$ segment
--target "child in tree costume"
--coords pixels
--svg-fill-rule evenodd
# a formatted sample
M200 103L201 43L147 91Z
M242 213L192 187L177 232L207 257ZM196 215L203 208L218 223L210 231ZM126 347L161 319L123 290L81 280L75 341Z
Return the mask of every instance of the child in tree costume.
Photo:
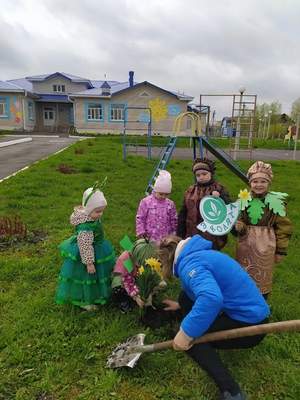
M199 205L203 197L210 195L216 196L222 198L226 204L230 203L230 198L228 193L224 186L223 186L214 180L215 167L215 163L211 160L204 158L196 158L193 163L192 170L195 176L196 183L188 188L184 195L183 204L178 216L178 222L177 235L184 239L194 235L199 234L208 240L212 241L214 249L220 250L224 247L227 241L227 235L221 236L215 236L207 232L200 232L196 226L204 220L200 214Z
M95 309L95 304L105 304L109 299L111 295L111 274L115 261L114 249L109 241L104 239L103 227L100 218L106 208L107 203L103 193L96 186L89 188L83 194L82 206L75 207L70 219L71 224L75 227L75 234L60 244L59 248L64 260L59 277L59 282L56 295L56 302L59 304L71 304L76 305L88 310Z
M245 190L240 192L242 212L235 226L238 236L236 259L244 268L254 280L265 297L271 292L272 286L273 271L274 263L280 262L287 253L287 249L290 237L292 233L292 224L286 215L285 200L288 194L269 191L269 187L271 183L273 176L271 165L258 160L249 169L247 174L249 181L251 192L249 193Z

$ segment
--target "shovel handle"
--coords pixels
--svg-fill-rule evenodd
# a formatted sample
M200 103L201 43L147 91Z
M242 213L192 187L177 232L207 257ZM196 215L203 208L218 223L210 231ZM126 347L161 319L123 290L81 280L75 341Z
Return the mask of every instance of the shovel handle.
M233 339L242 337L259 335L271 333L292 332L300 332L300 320L289 320L291 321L286 321L271 323L250 326L239 328L208 333L194 340L192 344L206 343L215 341ZM138 353L154 352L167 349L172 348L173 344L173 339L168 341L160 342L148 345L134 346L131 352Z

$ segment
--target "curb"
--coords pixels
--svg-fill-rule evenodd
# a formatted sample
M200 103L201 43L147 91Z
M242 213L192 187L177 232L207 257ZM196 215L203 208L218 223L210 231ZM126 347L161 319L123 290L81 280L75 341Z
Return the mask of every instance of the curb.
M27 137L25 138L24 138L13 140L8 141L4 142L0 142L0 148L5 147L12 145L28 142L31 142L33 140L32 137Z

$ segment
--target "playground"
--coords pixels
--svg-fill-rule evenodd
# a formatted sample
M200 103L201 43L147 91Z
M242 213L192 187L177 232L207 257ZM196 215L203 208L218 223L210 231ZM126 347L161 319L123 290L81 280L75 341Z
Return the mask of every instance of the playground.
M139 123L139 121L128 120L131 109L137 109L142 107L129 107L125 109L124 129L122 135L123 161L127 161L127 154L131 151L144 155L150 160L154 157L159 159L145 190L145 194L150 194L160 170L166 169L173 155L180 159L189 159L189 151L182 147L191 147L193 158L212 157L218 159L223 165L247 184L247 178L237 161L238 159L258 160L262 159L279 160L299 159L300 151L297 152L297 146L299 125L294 132L290 129L289 134L284 138L283 145L288 141L288 149L268 152L258 149L254 150L253 145L255 126L255 118L257 95L245 95L242 90L239 95L200 95L200 104L194 107L195 111L182 112L175 118L172 135L165 136L165 144L161 139L160 146L153 148L152 115L150 108L141 108L148 112L148 118L142 122L147 124L147 131L144 142L133 141L128 135L127 124L131 122ZM226 143L215 139L209 135L210 131L210 106L201 106L202 96L225 97L232 97L232 108L231 127L226 129L226 134L229 139ZM181 141L183 142L180 151L175 151L177 144ZM291 139L295 142L293 151L289 151ZM186 132L184 126L189 127L190 133Z
M140 325L138 310L124 316L111 306L106 306L93 313L85 313L71 307L59 307L54 304L56 281L61 262L56 246L72 232L68 219L74 205L80 202L80 194L86 185L107 175L108 181L105 189L108 205L104 218L105 233L119 252L119 241L125 233L134 238L134 217L139 200L144 196L145 189L160 159L155 158L154 149L150 160L146 157L127 153L126 163L123 159L123 148L119 138L103 137L81 141L0 184L0 215L19 215L29 231L44 230L45 238L37 243L28 242L0 250L1 351L0 356L1 373L0 378L1 400L69 400L73 399L90 400L132 399L137 400L213 400L216 395L216 389L209 379L189 360L185 360L185 369L181 368L184 355L173 351L145 355L134 370L111 370L104 368L107 357L116 344L139 332L146 332L149 343L169 339L173 334L168 327L150 331ZM221 354L225 361L229 361L234 374L252 400L300 399L299 373L300 335L282 334L279 341L277 335L270 335L254 350L242 350ZM274 161L272 165L275 175L274 190L283 188L290 194L289 215L294 222L295 230L288 256L275 272L274 290L270 300L272 308L272 322L298 318L300 311L299 305L298 264L300 253L298 243L300 218L297 211L300 191L299 179L300 175L299 163L292 161ZM193 143L187 160L170 157L167 168L173 175L173 188L172 197L179 210L184 190L193 181L190 170L193 157ZM225 182L233 197L246 184L219 161L217 178ZM243 172L250 164L251 160L243 160L238 163ZM174 282L166 290L171 296L178 288ZM226 253L233 254L234 241L231 237ZM70 173L62 173L61 164L69 168ZM200 151L198 138L195 151ZM293 176L293 180L286 177Z

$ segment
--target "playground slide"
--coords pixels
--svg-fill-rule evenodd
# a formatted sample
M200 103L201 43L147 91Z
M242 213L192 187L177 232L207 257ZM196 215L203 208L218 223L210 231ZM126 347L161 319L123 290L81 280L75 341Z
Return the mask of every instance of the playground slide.
M203 136L199 136L198 138L200 146L201 146L200 140L201 141L203 146L220 161L231 171L247 184L248 184L248 180L246 175L236 162L234 161L230 155L223 150L219 148L211 142L208 138Z

